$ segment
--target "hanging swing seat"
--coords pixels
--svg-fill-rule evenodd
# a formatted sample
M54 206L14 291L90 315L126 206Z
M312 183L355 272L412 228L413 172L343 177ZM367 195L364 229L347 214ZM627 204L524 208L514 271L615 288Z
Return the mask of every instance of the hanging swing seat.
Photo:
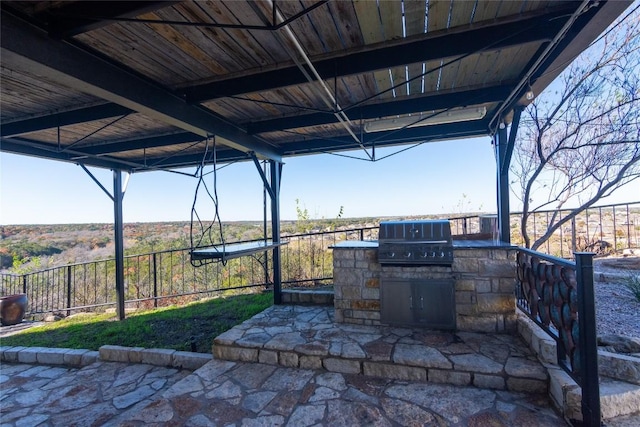
M261 240L259 241L245 242L211 246L202 248L198 248L191 251L191 260L218 260L225 262L231 259L263 252L282 246L289 242L280 242L276 243L271 240Z

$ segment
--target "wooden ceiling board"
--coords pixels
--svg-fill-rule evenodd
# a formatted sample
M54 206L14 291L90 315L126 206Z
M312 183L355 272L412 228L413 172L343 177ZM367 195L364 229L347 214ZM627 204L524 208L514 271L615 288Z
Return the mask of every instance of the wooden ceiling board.
M305 15L295 20L289 24L289 27L305 50L309 57L326 53L326 49L318 36L318 32L309 16ZM297 1L278 1L277 6L285 20L290 18L302 10L302 5ZM319 8L324 8L327 6L322 6Z
M260 66L284 62L289 60L290 58L287 52L283 47L282 34L275 31L247 30L249 31L235 31L236 41L240 44L239 49L244 49L259 62ZM238 23L250 23L258 25L264 25L272 20L272 15L270 10L266 13L261 13L255 10L251 5L261 5L262 3L254 2L233 1L224 3L229 11L235 18Z
M451 18L449 24L449 28L454 28L460 26L464 26L470 24L476 7L476 1L453 1L451 7Z
M338 32L342 41L342 45L344 49L354 48L362 45L364 40L358 21L356 14L356 11L351 1L328 2L327 4L329 8ZM312 3L316 0L303 0L307 3Z
M238 58L228 46L228 42L226 40L230 38L228 34L224 30L219 28L199 27L192 27L192 31L184 33L191 40L201 46L207 55L220 67L220 72L216 75L222 75L242 69L242 65L241 58ZM214 22L214 19L205 12L201 7L201 2L191 2L176 4L173 9L181 15L186 20L190 22ZM157 12L161 14L166 11L161 10Z
M406 36L408 37L424 33L426 30L426 0L406 0L404 3L404 7L406 31ZM422 85L423 78L419 77L423 72L423 63L416 64L408 65L408 77L410 81L409 86L409 95L416 95L422 93L423 83Z
M225 51L232 57L238 68L230 68L228 72L235 72L265 65L271 62L269 56L264 52L257 53L255 49L262 49L260 46L256 47L252 38L244 30L236 29L212 28L206 28L206 32L214 43L217 44L219 49ZM213 22L223 24L239 24L240 22L232 15L230 15L229 10L224 3L209 1L188 3L188 10L193 15L196 22ZM251 46L244 48L239 44L241 40L250 42Z
M212 75L216 76L228 73L229 66L225 63L233 62L230 56L224 51L218 48L218 46L205 36L201 28L185 26L175 26L158 24L150 26L170 43L175 45L179 49L187 53L190 58L188 64L196 70L201 79L208 78ZM166 8L156 13L148 15L151 19L181 21L188 22L185 18L179 11L180 8Z
M503 62L506 66L500 68L503 70L500 76L501 81L515 80L521 78L525 68L529 62L529 58L542 46L538 43L529 43L529 44L517 46L503 50L504 56Z
M152 53L155 49L149 50L149 42L141 38L146 31L131 32L127 25L114 24L109 26L76 36L75 39L100 52L117 62L122 64L153 80L160 82L169 87L183 83L197 77L179 62L173 63L173 57L169 56L164 51L156 55ZM146 26L142 24L132 24L138 26Z
M519 2L509 1L502 0L500 3L499 8L497 12L496 18L500 18L504 17L518 14L523 12L522 7L523 9L523 3Z
M384 40L384 34L378 8L377 3L369 0L353 0L354 7L361 32L363 38L364 44L372 44L380 42ZM391 82L388 70L379 70L370 74L370 78L375 84L377 93L385 93L379 96L379 99L391 98L394 95L390 92L384 92L391 87Z
M324 48L326 53L343 50L344 46L333 18L330 14L334 11L326 4L308 13L308 17L313 24L313 27L302 28L300 31L307 31L312 34L313 34L314 29ZM310 6L316 2L314 0L309 2L302 2L306 6Z
M437 92L438 88L438 84L440 75L440 68L443 61L440 60L428 61L425 66L424 87L424 93L430 93Z
M428 4L427 19L427 32L430 33L449 28L448 27L450 7L451 0L430 0Z
M478 2L477 6L476 6L473 18L472 23L477 23L481 22L494 20L497 16L498 10L500 6L500 1L489 1L487 2Z
M387 0L381 0L379 3L379 11L382 24L383 34L384 40L395 40L403 38L403 26L402 3L397 1Z
M11 70L2 66L0 74L2 85L2 95L0 99L0 112L3 123L8 121L69 110L78 105L87 106L99 103L99 99L75 90L53 84L48 81L46 76L38 76L17 70Z
M384 40L395 40L403 38L403 24L402 3L391 1L379 1L380 15L382 22ZM397 86L394 90L396 96L407 96L407 89L406 85L400 85L400 83L406 82L407 78L406 73L406 67L395 67L391 69L391 86Z
M168 134L174 132L175 128L149 118L140 114L132 114L117 121L118 117L111 118L60 127L60 142L63 146L79 142L75 147L83 147L99 145L109 142L115 142L153 136L159 134ZM53 128L45 130L24 134L24 138L42 141L56 141L58 137L58 128Z

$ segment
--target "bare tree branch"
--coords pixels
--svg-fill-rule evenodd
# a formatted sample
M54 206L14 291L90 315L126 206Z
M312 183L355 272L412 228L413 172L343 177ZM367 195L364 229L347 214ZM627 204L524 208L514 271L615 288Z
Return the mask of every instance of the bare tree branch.
M582 211L621 187L640 178L640 9L636 8L599 39L560 76L545 93L541 94L524 112L520 125L511 171L519 188L514 195L523 203L520 230L525 246L537 249L559 229ZM558 211L551 216L542 235L532 241L529 231L531 217L535 212L551 208Z

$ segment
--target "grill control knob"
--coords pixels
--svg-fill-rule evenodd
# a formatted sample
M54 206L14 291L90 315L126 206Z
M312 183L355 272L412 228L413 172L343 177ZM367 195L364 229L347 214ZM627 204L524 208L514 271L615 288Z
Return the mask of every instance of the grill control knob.
M445 257L445 253L443 250L440 254L440 257L443 258Z
M411 252L408 252L408 251L404 253L404 257L406 258L410 258L411 256Z
M427 253L426 251L422 253L421 256L423 258L427 258L429 256L428 251Z
M395 253L393 252L388 252L388 254L389 258L393 258L395 257Z

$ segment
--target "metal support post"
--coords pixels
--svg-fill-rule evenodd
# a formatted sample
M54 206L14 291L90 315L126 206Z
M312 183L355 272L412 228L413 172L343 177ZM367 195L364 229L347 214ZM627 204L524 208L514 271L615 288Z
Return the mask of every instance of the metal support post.
M270 160L271 215L272 227L272 240L274 244L280 243L280 208L279 203L281 170L282 164L273 160ZM281 251L280 246L276 246L273 250L273 272L274 294L274 304L278 305L282 303L281 290L282 281L281 272Z
M596 328L595 305L593 275L593 253L575 252L576 266L576 278L578 289L578 308L580 363L580 379L582 391L581 407L583 418L583 425L587 427L601 426L601 416L598 369L598 359L596 335Z
M66 288L67 294L67 298L66 299L68 311L67 309L67 316L71 316L71 310L68 309L71 307L72 299L72 266L67 266L67 290Z
M498 225L500 236L500 241L510 244L510 227L509 196L508 167L504 173L505 168L503 166L507 144L507 134L506 127L498 130L494 138L495 149L497 154L497 199Z
M510 214L509 191L509 180L508 175L516 137L522 111L522 107L516 107L513 112L513 117L508 137L506 127L499 128L494 138L495 149L496 151L497 173L498 223L500 234L500 240L505 243L511 243L510 234Z
M124 320L125 316L124 272L124 259L123 236L123 201L124 195L122 183L122 171L118 170L113 170L114 181L113 186L114 216L115 270L117 306L117 312L119 320Z
M152 261L153 267L153 291L154 303L154 307L158 308L158 299L157 278L157 253L153 253Z

